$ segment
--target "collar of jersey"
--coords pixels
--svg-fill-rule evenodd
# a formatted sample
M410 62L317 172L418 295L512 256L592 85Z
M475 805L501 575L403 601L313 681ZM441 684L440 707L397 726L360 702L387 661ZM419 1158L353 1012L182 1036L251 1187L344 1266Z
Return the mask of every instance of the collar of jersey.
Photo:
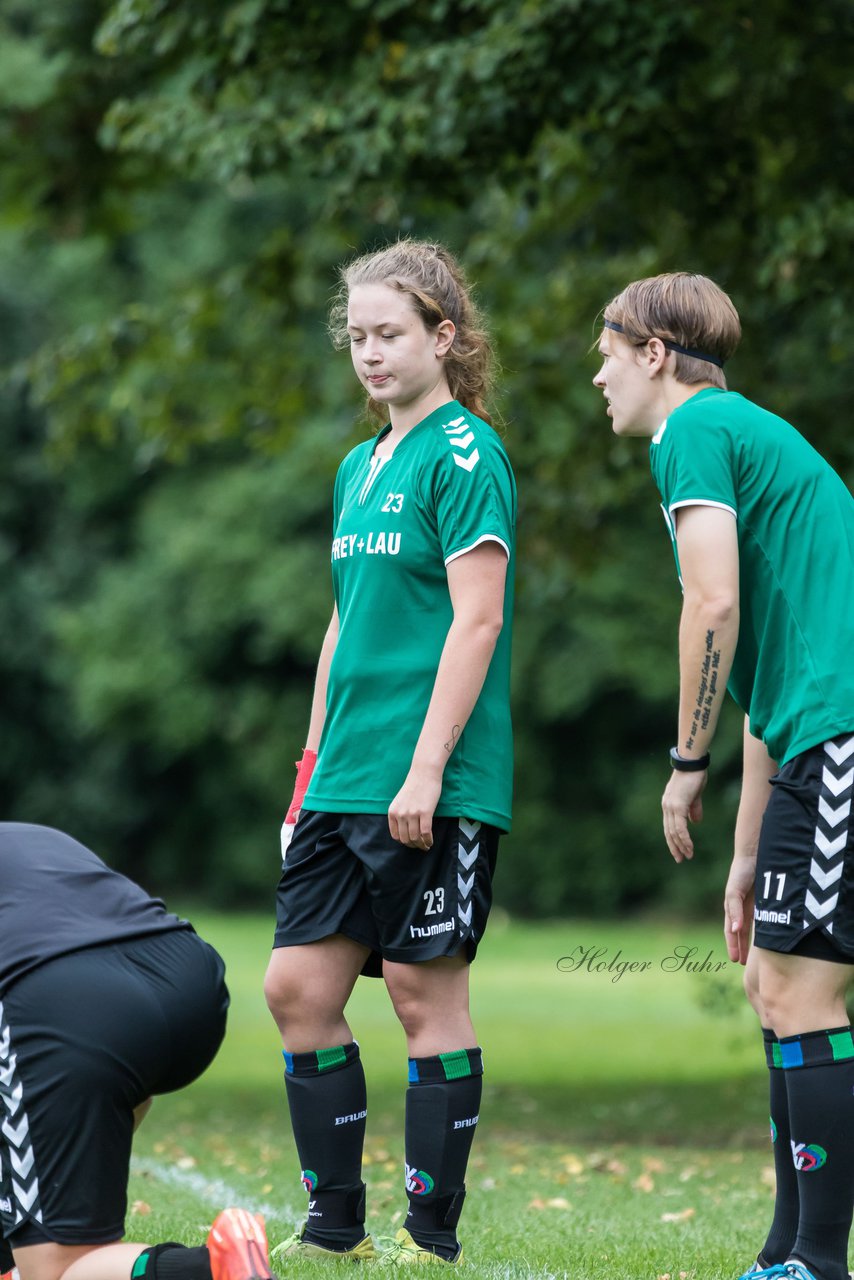
M401 448L405 447L410 438L420 433L429 426L434 425L442 420L457 417L466 411L456 400L451 400L430 413L413 427L406 434L398 443L390 456L395 456ZM392 428L389 421L379 432L374 441L371 452L373 456L376 447Z

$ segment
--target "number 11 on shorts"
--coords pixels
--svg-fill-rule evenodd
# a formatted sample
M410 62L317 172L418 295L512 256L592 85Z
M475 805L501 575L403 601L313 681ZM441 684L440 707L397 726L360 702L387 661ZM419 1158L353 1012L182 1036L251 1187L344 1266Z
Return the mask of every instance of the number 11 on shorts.
M781 901L783 896L786 878L786 873L776 873L769 871L764 873L764 885L763 900L768 900L772 895L772 880L776 877L776 900Z

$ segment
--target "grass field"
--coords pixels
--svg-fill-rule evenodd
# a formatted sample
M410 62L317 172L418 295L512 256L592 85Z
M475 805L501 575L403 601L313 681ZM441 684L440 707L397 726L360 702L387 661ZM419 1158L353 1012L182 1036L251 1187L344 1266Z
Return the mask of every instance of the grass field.
M718 931L692 926L607 925L575 922L523 925L497 918L472 970L473 1012L486 1060L484 1097L468 1180L469 1195L461 1230L471 1275L489 1277L616 1277L629 1280L735 1278L755 1256L769 1219L773 1181L766 1123L767 1083L758 1030L738 997L740 974L726 960ZM200 1241L217 1208L235 1202L263 1210L273 1244L303 1219L305 1200L285 1108L280 1047L260 990L273 928L268 918L192 914L198 928L226 958L232 1006L228 1036L218 1059L203 1079L182 1094L158 1100L136 1141L128 1238ZM361 1046L370 1094L365 1176L368 1187L368 1228L378 1235L391 1233L402 1218L402 1125L406 1070L406 1047L380 982L361 980L347 1012ZM303 1263L287 1268L304 1276L328 1273L328 1265Z

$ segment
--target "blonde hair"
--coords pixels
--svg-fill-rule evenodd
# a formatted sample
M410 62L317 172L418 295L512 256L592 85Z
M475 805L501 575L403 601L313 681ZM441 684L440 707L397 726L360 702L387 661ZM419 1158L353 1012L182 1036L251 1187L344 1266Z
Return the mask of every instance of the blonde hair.
M339 269L339 285L330 310L329 331L336 348L346 347L350 341L347 329L347 308L350 292L358 285L384 284L408 296L414 309L428 330L435 330L443 320L451 320L456 328L453 342L444 359L444 370L452 396L478 417L491 422L485 403L492 391L495 374L495 357L483 318L471 295L471 288L458 262L441 244L402 239L384 249L360 257ZM387 408L367 396L368 416L381 423L387 421Z
M632 282L606 306L603 314L605 322L620 325L624 338L634 346L643 346L652 336L712 356L723 362L735 352L741 337L739 316L730 298L710 279L702 275L676 271ZM722 369L712 361L674 351L676 380L689 385L703 381L726 390L727 384Z

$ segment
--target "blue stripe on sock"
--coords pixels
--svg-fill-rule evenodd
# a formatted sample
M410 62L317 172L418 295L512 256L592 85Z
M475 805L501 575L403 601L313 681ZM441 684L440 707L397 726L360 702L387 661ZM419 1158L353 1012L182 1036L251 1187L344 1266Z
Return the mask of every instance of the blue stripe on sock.
M416 1060L412 1058L408 1058L408 1083L418 1083L420 1079Z
M294 1060L292 1054L284 1050L283 1051L283 1056L285 1061L286 1073L293 1074Z
M798 1067L802 1066L804 1061L802 1048L799 1039L791 1040L779 1040L782 1060L783 1069Z

